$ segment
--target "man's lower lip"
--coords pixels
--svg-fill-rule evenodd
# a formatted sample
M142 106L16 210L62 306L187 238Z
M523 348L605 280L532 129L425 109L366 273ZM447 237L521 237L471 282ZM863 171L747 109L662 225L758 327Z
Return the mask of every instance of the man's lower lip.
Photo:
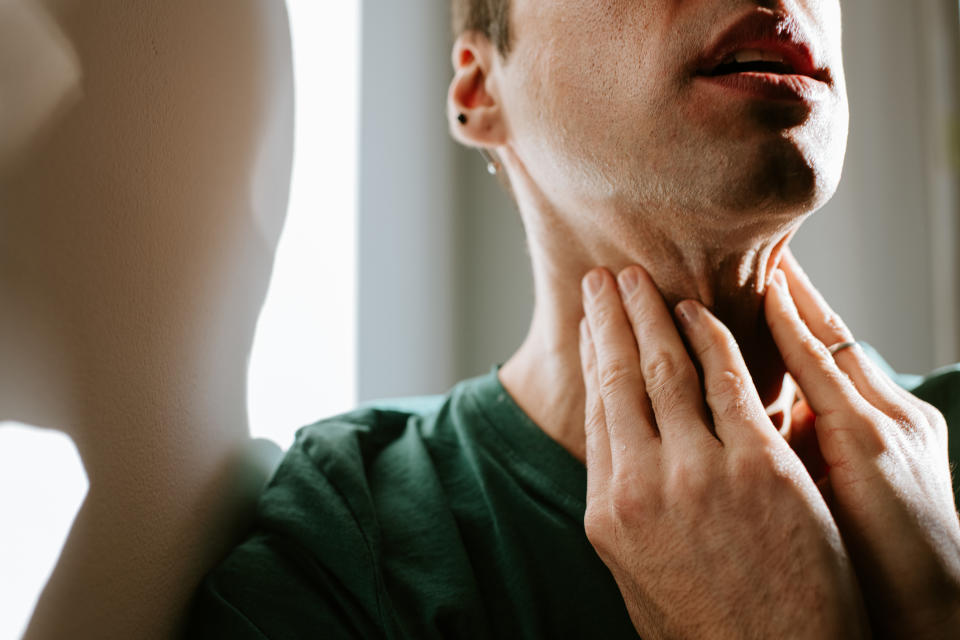
M812 102L822 98L829 90L829 85L808 76L796 75L784 75L769 73L748 72L714 76L697 76L700 80L746 96L760 99L801 102Z

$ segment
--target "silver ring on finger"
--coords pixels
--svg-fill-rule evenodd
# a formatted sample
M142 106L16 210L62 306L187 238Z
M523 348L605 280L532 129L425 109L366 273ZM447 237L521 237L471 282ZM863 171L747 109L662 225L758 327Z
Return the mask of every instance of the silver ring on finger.
M858 345L858 341L847 341L843 342L840 342L833 345L828 348L829 353L835 358L840 352L844 350Z

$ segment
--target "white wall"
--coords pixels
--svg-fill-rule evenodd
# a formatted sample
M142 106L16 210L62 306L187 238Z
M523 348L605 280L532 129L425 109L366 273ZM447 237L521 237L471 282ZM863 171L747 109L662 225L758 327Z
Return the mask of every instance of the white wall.
M526 335L533 307L533 280L524 230L514 204L493 176L486 171L486 164L478 153L460 148L458 155L459 190L456 210L459 288L457 297L459 336L456 355L457 375L462 378L486 373L492 365L504 362L520 344Z
M942 114L932 110L939 90L956 84L957 65L949 65L942 50L928 50L929 43L957 38L956 4L951 0L925 0L907 3L896 0L851 0L845 3L845 56L851 108L851 132L843 180L835 199L806 223L792 246L816 283L861 339L873 343L899 371L922 372L960 359L957 347L957 309L955 299L958 273L954 253L960 239L956 232L957 201L948 194L937 197L930 185L932 176L946 171L945 148L947 125Z
M361 111L358 296L358 395L360 400L400 395L443 392L455 378L453 353L455 341L453 212L454 196L453 145L446 132L445 101L449 64L447 3L442 0L365 0L362 14Z

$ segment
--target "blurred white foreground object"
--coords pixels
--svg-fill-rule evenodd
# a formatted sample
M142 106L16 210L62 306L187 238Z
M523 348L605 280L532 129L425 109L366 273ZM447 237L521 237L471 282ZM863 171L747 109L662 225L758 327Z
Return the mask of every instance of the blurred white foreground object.
M80 68L72 46L46 12L35 0L0 0L0 166L6 163L28 140L56 117L79 94Z

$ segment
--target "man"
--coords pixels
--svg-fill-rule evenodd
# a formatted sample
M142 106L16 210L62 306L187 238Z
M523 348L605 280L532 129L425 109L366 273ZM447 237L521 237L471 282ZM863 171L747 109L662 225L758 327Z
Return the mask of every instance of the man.
M537 302L528 338L511 359L488 376L459 384L439 407L365 409L303 429L261 500L255 531L208 578L196 601L195 632L226 637L672 637L863 637L873 629L901 637L946 637L960 625L960 531L948 469L945 418L960 420L958 371L943 372L906 394L872 363L789 257L786 246L803 219L827 201L838 184L847 130L847 108L840 49L840 9L837 0L750 1L456 0L457 38L448 104L452 130L460 142L493 152L492 163L515 196L529 237Z

